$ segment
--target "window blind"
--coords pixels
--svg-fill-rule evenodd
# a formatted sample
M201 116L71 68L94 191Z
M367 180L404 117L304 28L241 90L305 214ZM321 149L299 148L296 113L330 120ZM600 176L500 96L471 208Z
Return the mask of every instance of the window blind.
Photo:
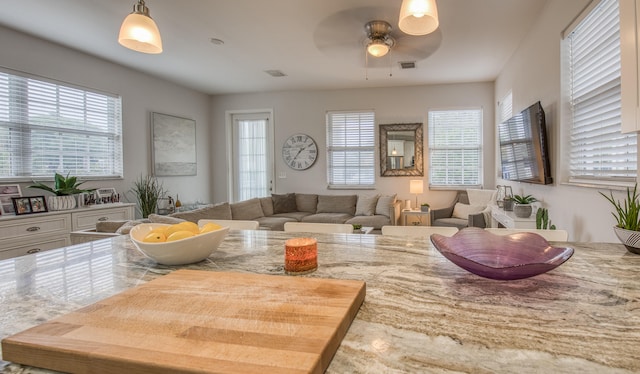
M477 109L469 110L438 110L430 111L428 116L429 136L429 164L430 186L435 188L442 187L479 187L482 183L482 110Z
M32 179L41 177L52 178L55 172L82 177L110 177L119 178L123 176L121 98L116 96L30 76L12 71L0 70L0 180Z
M499 113L499 117L498 122L500 123L505 121L509 119L513 116L512 99L512 93L511 91L506 95L504 96L502 100L500 100L498 109Z
M375 183L375 116L373 112L328 112L327 117L327 175L329 188L362 188L373 187Z
M237 201L244 201L252 198L268 196L270 192L269 188L270 174L268 168L268 118L260 119L236 119L234 123L237 148L237 186L238 192Z
M633 181L637 175L637 140L635 134L621 134L620 26L618 0L604 0L590 11L574 29L568 33L564 41L568 52L569 80L569 104L571 113L570 162L570 182L606 181Z

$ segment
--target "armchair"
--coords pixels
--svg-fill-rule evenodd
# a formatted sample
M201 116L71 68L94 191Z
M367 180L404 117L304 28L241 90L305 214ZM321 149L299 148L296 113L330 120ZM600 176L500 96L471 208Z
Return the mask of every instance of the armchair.
M489 226L485 219L485 215L482 211L478 212L471 210L468 211L468 216L465 220L460 213L460 204L458 210L455 209L457 203L469 205L469 199L467 191L459 191L458 192L453 202L448 207L437 209L431 209L431 225L435 226L456 227L460 229L466 227L475 227L484 228ZM454 210L456 210L456 215L454 217Z

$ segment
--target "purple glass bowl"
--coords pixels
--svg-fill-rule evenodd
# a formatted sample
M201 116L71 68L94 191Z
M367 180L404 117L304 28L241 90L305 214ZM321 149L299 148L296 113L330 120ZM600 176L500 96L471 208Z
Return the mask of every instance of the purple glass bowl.
M553 247L541 236L537 234L526 232L502 236L493 234L479 228L464 228L451 237L435 234L431 234L431 241L439 252L450 261L462 268L470 272L483 277L500 280L511 280L527 278L547 272L557 267L568 260L574 252L573 248L565 247Z

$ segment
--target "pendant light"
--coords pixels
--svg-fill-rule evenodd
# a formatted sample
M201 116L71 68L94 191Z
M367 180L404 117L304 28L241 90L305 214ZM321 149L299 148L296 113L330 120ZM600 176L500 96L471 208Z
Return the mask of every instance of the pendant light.
M436 0L403 0L401 7L399 19L398 23L400 30L409 35L426 35L436 30L439 24Z
M138 3L134 5L133 10L125 19L122 24L119 35L118 42L125 47L139 52L153 54L160 54L163 50L161 37L157 26L149 14L149 8L146 7L144 0L138 0Z

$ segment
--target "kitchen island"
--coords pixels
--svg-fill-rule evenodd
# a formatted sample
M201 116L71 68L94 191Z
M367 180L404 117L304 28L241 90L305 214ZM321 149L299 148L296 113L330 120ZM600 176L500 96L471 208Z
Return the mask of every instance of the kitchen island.
M428 373L463 372L486 373L628 373L640 371L640 359L636 356L640 343L640 256L631 254L620 244L596 243L564 243L576 249L573 257L553 271L533 278L514 281L497 281L482 278L467 272L445 259L428 240L351 234L313 234L318 240L318 269L304 277L364 280L366 284L366 298L328 368L327 373ZM283 275L284 241L299 234L264 231L231 231L218 250L206 260L196 264L176 267L158 265L140 254L126 236L86 243L6 260L0 262L0 339L182 268L201 270ZM0 361L0 373L47 373L51 372Z

